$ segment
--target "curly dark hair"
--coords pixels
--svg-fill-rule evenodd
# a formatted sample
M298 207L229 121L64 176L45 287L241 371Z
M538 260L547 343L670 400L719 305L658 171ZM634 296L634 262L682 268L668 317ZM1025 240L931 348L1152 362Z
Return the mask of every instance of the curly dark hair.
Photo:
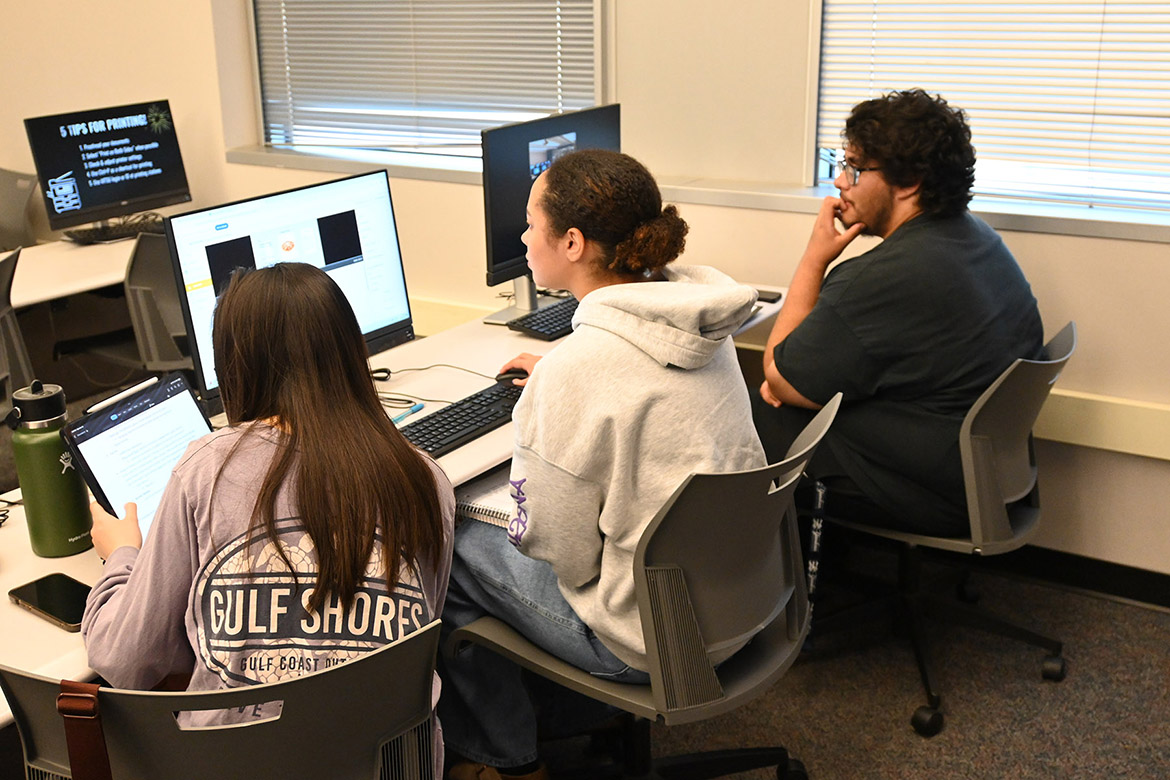
M540 205L548 215L550 231L560 237L573 226L601 249L601 266L612 272L624 275L645 275L661 268L676 259L685 247L685 237L689 228L673 204L663 208L660 192L654 178L642 164L628 155L606 150L583 149L560 156L545 172L545 190Z
M919 204L925 214L952 215L964 211L972 196L971 191L974 181L975 151L971 143L971 134L964 110L950 107L940 95L932 96L920 89L893 91L881 97L856 104L846 122L842 137L866 163L879 166L886 180L897 187L920 184Z

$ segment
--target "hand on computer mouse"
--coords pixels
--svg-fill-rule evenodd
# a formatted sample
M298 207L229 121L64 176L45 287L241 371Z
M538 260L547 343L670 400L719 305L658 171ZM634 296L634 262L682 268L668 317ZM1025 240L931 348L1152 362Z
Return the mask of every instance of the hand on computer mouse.
M526 353L522 353L502 366L495 380L500 381L511 380L516 386L525 386L528 377L542 356Z
M526 371L519 369L514 369L502 372L495 377L497 382L508 381L512 381L513 383L521 386L526 383L528 376Z

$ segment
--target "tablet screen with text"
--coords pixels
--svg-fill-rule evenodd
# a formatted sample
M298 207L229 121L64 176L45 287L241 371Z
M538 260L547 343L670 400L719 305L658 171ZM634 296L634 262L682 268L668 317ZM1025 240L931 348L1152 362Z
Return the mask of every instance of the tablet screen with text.
M84 417L68 424L64 430L65 438L96 500L110 513L122 517L126 502L137 503L139 524L145 539L170 474L191 442L210 432L211 426L182 375L175 373L122 397L116 396L112 403L100 404Z

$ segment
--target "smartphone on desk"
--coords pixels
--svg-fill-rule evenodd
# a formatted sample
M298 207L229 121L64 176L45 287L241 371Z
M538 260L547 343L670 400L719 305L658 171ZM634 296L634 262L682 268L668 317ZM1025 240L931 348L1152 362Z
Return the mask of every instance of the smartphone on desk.
M79 632L85 606L91 587L62 573L54 573L9 590L9 597L16 604L46 619L67 631Z

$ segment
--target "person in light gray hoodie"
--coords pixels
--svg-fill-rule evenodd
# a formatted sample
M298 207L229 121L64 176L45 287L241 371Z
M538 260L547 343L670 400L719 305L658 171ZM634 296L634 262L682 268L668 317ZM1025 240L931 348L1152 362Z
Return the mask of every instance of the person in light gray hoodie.
M633 554L642 532L660 507L690 473L745 470L765 465L765 455L751 421L749 396L730 337L751 313L756 292L710 267L666 267L683 249L687 227L673 206L663 207L656 183L641 163L619 153L588 150L561 156L533 185L528 205L527 256L536 284L567 289L579 300L571 334L545 358L524 354L502 367L528 371L525 390L512 414L517 437L509 480L517 511L507 528L467 521L457 528L451 584L442 618L447 633L487 613L498 617L553 654L600 677L635 683L648 682L645 644L634 594ZM474 646L441 664L444 690L439 709L452 762L450 778L548 777L536 754L536 708L515 664ZM568 693L554 691L541 702L542 712L564 706Z

